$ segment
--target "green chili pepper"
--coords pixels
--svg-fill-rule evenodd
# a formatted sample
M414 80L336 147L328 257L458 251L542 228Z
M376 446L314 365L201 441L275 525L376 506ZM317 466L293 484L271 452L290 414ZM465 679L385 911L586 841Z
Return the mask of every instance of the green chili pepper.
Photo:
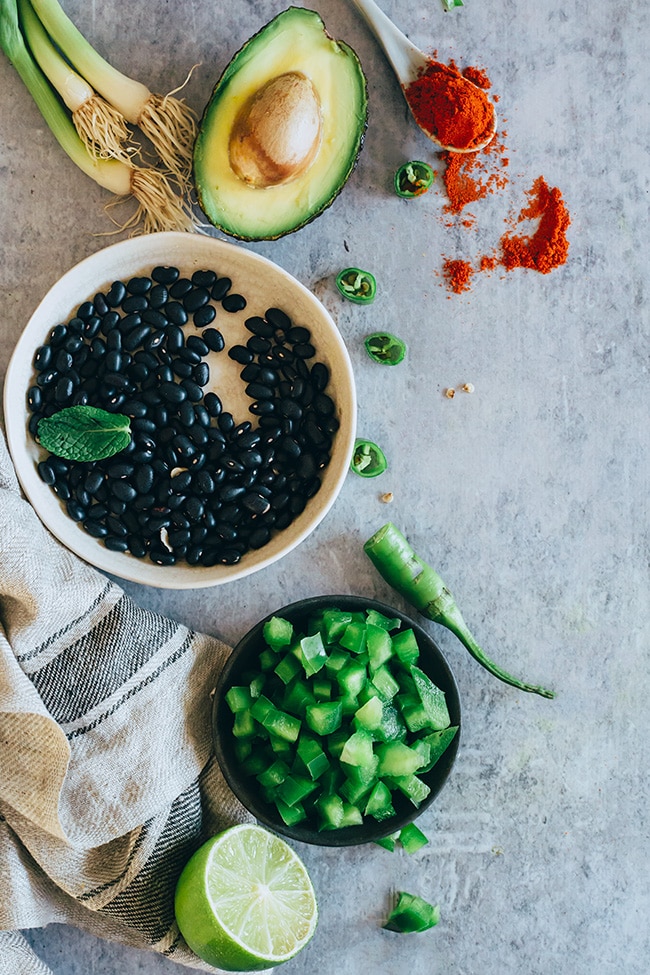
M357 268L346 268L337 274L336 284L339 291L342 296L355 303L368 304L374 300L376 293L376 281L373 275Z
M403 340L391 333L387 332L376 332L367 336L364 342L365 347L368 354L375 362L386 365L395 365L401 362L404 358L406 351L406 346Z
M351 469L360 476L368 478L377 476L382 473L387 469L387 461L383 452L379 446L373 442L363 439L356 439L351 465Z
M364 545L364 550L385 580L425 617L446 627L457 637L475 659L490 673L502 681L520 690L535 693L546 698L554 698L554 692L539 686L525 683L509 674L488 658L472 636L452 595L439 575L416 554L407 540L394 524L389 522L377 531Z
M420 161L410 161L401 166L397 171L394 178L394 185L396 194L403 198L413 198L426 193L431 186L436 175L428 164Z

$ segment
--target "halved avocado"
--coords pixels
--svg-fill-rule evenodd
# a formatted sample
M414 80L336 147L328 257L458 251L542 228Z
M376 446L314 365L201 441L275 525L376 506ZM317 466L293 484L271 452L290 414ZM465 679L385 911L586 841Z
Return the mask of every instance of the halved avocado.
M275 17L240 49L219 79L203 115L194 149L194 178L199 204L210 222L225 233L242 240L273 240L300 228L324 211L338 195L354 168L362 146L367 122L367 83L357 55L347 44L330 38L317 12L292 6ZM268 159L277 149L272 143L276 132L286 140L278 151L283 160ZM252 158L251 167L241 163L242 151Z

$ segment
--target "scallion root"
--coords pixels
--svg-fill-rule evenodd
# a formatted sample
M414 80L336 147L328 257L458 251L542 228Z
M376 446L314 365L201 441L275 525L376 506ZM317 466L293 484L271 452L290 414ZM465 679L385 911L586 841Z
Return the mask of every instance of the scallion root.
M171 95L163 96L151 93L138 120L138 126L154 147L164 168L184 186L191 172L193 148L197 130L196 114L187 104Z
M131 182L131 191L139 206L134 219L136 224L142 222L142 232L146 234L161 231L176 231L193 232L198 225L188 201L176 193L165 174L158 170L134 167Z
M91 155L104 159L109 158L130 159L137 150L136 146L128 147L131 134L123 115L99 95L94 94L72 113L72 120L79 135Z

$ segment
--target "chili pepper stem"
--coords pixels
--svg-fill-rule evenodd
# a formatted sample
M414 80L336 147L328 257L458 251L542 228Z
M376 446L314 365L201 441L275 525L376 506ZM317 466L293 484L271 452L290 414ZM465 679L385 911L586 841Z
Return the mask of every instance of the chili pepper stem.
M554 692L537 685L528 684L511 675L490 659L476 642L465 622L453 596L439 575L417 555L405 537L390 521L376 532L364 545L364 550L385 580L425 617L449 629L460 641L479 664L498 679L520 690L537 694L548 699L554 698Z

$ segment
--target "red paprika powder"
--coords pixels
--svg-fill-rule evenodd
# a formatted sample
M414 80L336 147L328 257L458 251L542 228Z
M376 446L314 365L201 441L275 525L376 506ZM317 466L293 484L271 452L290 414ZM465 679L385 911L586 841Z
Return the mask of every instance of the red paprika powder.
M442 145L459 149L471 149L485 141L494 125L494 109L483 90L468 81L454 65L449 66L437 61L429 61L426 67L415 80L405 87L404 92L416 120L421 127L436 138Z
M517 223L529 219L539 220L537 227L533 233L527 236L505 233L501 239L502 256L500 262L508 271L517 267L528 268L546 274L558 266L566 262L569 245L565 234L571 220L559 189L549 187L544 178L540 175L535 181L532 188L528 193L529 203L519 213Z

